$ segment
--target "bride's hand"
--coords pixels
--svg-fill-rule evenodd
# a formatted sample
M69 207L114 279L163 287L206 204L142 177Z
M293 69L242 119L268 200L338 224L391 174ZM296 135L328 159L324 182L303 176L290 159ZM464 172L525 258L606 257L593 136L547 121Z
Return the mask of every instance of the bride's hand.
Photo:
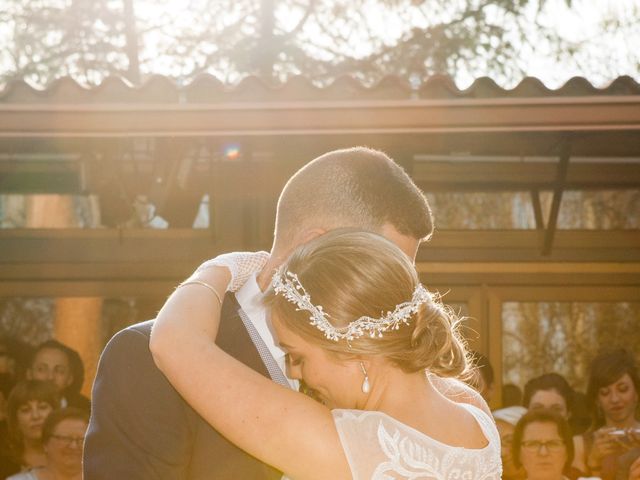
M225 291L235 292L239 290L254 273L258 273L263 269L269 258L269 253L264 251L258 252L235 252L222 254L212 259L206 261L198 267L193 276L194 277L212 267L226 267L229 271L231 275L231 279Z
M177 288L169 297L158 313L150 339L150 347L155 363L175 385L176 379L194 367L189 363L190 353L204 346L210 349L217 334L224 291L237 291L252 274L262 269L270 255L265 252L236 252L221 255L205 262L186 280L178 286L190 288ZM202 286L215 293L215 300L213 295ZM191 286L198 283L200 287Z

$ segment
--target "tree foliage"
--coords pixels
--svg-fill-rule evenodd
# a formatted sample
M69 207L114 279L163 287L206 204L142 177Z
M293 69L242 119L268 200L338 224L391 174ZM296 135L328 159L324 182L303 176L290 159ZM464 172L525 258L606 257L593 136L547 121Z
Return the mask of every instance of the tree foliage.
M640 331L637 327L640 316L640 304L628 302L607 303L581 302L528 302L522 303L508 302L503 305L503 366L505 382L523 386L529 379L547 372L556 372L564 375L573 387L583 391L586 387L590 363L600 351L608 348L623 347L634 353L640 362L640 355L636 346L640 343Z
M542 37L553 50L572 57L579 49L562 41L559 33L545 28L539 17L549 3L571 3L564 0L339 0L37 0L0 0L0 40L7 46L0 54L0 84L19 77L37 85L44 85L59 77L69 76L86 85L95 85L108 75L124 75L135 85L151 74L164 74L186 83L200 73L209 72L226 82L233 82L247 75L255 75L272 80L284 80L292 75L302 74L319 83L328 82L340 75L349 74L371 83L388 74L400 75L414 82L435 74L474 77L488 74L500 80L519 78L526 69L526 55ZM602 27L611 30L615 17Z

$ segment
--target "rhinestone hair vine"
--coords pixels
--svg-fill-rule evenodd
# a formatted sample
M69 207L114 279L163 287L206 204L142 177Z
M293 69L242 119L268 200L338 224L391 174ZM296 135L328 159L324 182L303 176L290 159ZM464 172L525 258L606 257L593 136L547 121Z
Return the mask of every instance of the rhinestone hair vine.
M274 276L272 283L275 293L283 296L290 303L294 304L298 311L304 310L310 312L310 323L322 332L328 340L338 341L344 339L348 341L367 335L371 337L383 337L383 333L392 330L398 330L402 324L407 325L412 315L418 312L420 305L429 301L433 298L423 285L418 284L410 301L398 304L393 311L389 312L378 318L363 316L351 322L345 327L335 327L327 320L330 316L324 312L322 306L313 304L309 295L300 282L296 274L288 271L277 271Z

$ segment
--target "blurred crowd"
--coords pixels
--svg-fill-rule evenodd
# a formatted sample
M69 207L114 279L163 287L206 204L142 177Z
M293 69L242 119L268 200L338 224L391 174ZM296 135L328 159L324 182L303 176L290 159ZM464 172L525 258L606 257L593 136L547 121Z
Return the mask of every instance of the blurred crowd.
M503 468L503 480L575 480L581 478L599 478L605 480L640 480L640 411L639 407L640 379L633 353L623 349L613 349L597 355L591 364L585 393L574 390L563 376L552 371L529 380L522 391L515 385L504 385L502 392L503 407L493 412L501 437ZM479 368L475 385L488 402L492 399L493 371L487 359L478 353L477 360Z
M58 480L81 480L82 447L90 413L90 400L80 393L84 380L84 368L82 360L76 351L55 340L48 340L34 348L15 340L0 338L0 479L23 480L40 480L50 478Z
M586 392L582 393L573 389L564 377L557 373L550 372L528 380L522 392L515 384L502 387L502 408L493 412L500 434L502 446L503 476L504 480L576 480L580 478L600 478L604 480L640 480L640 379L633 353L623 349L615 349L600 354L591 363ZM33 349L15 341L0 338L0 479L21 480L39 480L49 478L68 480L80 480L83 442L90 416L90 401L80 393L84 378L84 366L77 352L56 340L49 340ZM473 384L490 404L493 393L494 372L486 357L476 352L475 357L478 368Z

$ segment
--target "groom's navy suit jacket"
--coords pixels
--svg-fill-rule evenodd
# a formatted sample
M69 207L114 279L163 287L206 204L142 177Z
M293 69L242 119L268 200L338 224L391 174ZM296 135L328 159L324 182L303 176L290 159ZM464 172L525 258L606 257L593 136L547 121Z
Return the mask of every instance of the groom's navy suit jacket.
M102 354L93 388L93 405L89 429L85 440L83 466L84 480L150 480L279 479L282 474L245 453L230 443L205 422L182 398L155 366L149 350L149 337L153 321L147 321L122 330L111 339ZM267 371L238 314L239 306L234 296L230 294L224 298L220 327L216 343L229 354L267 377Z

